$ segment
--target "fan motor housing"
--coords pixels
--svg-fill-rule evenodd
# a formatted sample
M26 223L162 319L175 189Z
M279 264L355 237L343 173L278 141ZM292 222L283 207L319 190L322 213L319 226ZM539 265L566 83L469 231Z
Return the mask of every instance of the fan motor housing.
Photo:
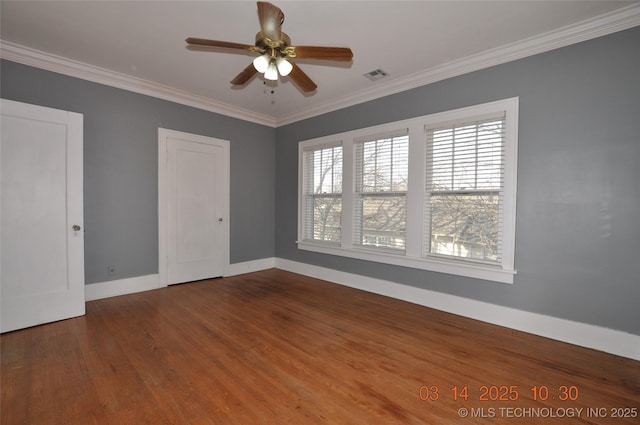
M281 50L291 45L291 41L289 36L285 33L281 31L281 39L278 41L274 41L264 36L262 32L257 32L255 39L255 45L263 49L275 48L276 49Z

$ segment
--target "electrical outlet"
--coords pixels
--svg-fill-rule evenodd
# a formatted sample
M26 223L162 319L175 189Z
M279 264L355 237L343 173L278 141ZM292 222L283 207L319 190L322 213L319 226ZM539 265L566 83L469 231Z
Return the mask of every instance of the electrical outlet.
M110 276L115 275L116 271L116 270L115 266L111 265L112 266L108 266L107 269L108 276Z

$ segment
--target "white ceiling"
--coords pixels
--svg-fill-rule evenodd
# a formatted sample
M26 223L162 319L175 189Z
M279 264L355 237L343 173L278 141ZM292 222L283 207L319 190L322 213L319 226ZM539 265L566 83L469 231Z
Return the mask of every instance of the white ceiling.
M229 110L231 115L246 117L251 120L276 125L405 89L446 76L509 60L508 54L519 55L534 53L541 39L547 46L555 42L560 45L582 40L575 35L596 17L599 22L621 11L637 20L639 3L626 1L280 1L273 1L285 14L283 29L291 38L293 45L317 45L350 47L354 53L353 62L346 64L301 60L296 62L319 86L311 95L301 93L286 77L277 82L272 94L259 75L239 90L228 82L250 63L255 54L231 51L191 51L186 48L185 37L196 37L252 44L259 29L256 2L248 1L2 1L0 26L4 58L13 59L7 52L15 52L57 63L67 62L77 69L87 69L108 79L124 81L122 87L151 87L166 98L191 98L213 110ZM362 75L380 67L390 75L373 83ZM570 34L576 40L558 43L553 34Z

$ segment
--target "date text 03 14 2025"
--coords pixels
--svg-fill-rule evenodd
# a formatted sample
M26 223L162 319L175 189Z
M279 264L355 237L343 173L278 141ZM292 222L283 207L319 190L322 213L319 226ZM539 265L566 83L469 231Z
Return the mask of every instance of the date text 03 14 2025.
M481 385L476 389L467 385L459 386L457 385L450 388L450 392L451 396L454 401L466 401L470 400L485 401L517 401L520 397L520 388L515 385ZM529 393L534 401L558 400L563 401L576 401L579 397L579 391L577 386L571 385L550 386L546 385L535 385L525 390ZM444 396L438 385L422 385L419 389L419 396L422 401L436 401Z

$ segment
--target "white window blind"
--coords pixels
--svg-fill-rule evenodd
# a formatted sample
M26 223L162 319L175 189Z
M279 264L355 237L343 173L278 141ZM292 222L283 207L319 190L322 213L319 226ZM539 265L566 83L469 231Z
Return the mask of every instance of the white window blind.
M315 148L304 151L303 156L304 203L303 230L304 240L323 241L331 243L339 243L341 239L342 187L342 165L343 159L342 146L335 145Z
M502 259L504 207L505 141L505 113L494 116L489 116L426 128L427 144L427 171L425 207L426 229L425 247L428 255L433 255L467 259L490 263L500 263Z
M406 198L408 187L408 133L406 129L398 132L356 140L354 144L355 178L354 221L354 245L399 250L404 250L406 243L406 225L407 207Z

